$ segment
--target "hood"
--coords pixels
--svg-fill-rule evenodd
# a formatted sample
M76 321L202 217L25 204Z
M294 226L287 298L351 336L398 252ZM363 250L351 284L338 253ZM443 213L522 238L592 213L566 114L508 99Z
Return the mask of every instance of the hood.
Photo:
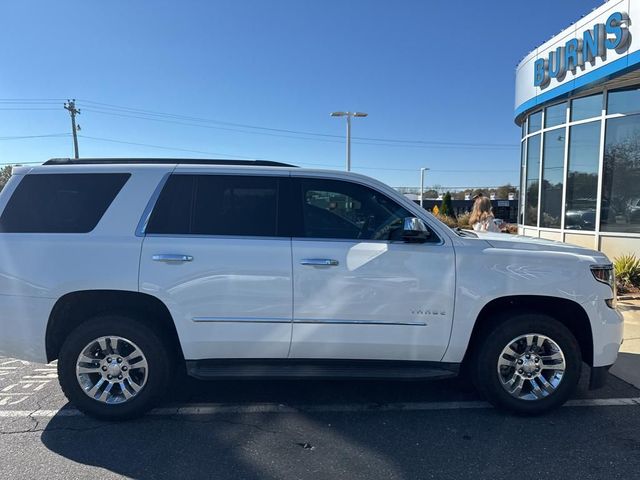
M486 241L494 248L518 250L537 251L554 252L572 254L583 256L591 257L598 263L611 263L604 253L594 250L562 242L516 235L510 235L503 233L475 232L479 238Z

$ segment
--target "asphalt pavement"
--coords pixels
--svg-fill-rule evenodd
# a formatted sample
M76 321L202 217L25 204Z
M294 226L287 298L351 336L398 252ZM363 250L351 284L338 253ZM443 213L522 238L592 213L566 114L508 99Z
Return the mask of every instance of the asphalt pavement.
M217 479L342 479L515 478L522 479L546 477L591 479L640 478L640 390L611 375L606 387L597 391L586 390L587 370L583 376L579 390L569 405L543 417L522 417L498 411L482 401L470 387L459 379L435 381L242 381L206 382L184 379L175 383L170 397L151 414L135 421L115 423L92 420L68 405L57 384L55 365L38 365L0 357L0 478L22 479L121 478L152 479L198 478Z

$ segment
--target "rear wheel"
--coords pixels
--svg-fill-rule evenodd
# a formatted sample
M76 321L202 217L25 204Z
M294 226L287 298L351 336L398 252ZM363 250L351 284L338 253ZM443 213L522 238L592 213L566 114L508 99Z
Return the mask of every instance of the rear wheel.
M158 333L136 319L118 315L106 315L91 319L74 329L61 347L58 363L58 373L61 386L68 399L80 410L92 416L105 419L123 419L137 417L149 409L164 395L172 371L169 353L166 344Z
M580 376L582 361L580 347L575 337L564 325L548 315L525 313L509 316L486 332L473 363L474 377L477 388L491 403L518 413L535 414L542 413L562 405L574 392Z

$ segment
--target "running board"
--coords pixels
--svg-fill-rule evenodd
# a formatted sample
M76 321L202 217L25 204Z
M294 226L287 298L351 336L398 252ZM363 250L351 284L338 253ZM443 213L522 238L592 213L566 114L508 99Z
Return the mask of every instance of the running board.
M266 359L262 360L250 359L225 359L223 360L199 360L186 362L187 372L190 376L203 380L240 378L245 379L293 379L314 378L333 379L348 378L371 379L398 379L402 380L417 379L437 379L453 377L458 374L460 364L454 363L431 362L361 360L280 360Z

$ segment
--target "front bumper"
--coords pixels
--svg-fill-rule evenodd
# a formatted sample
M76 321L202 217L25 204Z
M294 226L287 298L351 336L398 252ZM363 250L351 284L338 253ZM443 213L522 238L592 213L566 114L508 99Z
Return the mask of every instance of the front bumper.
M587 359L583 359L594 368L599 367L609 367L615 363L623 338L623 333L624 317L618 310L608 307L603 298L597 298L599 299L582 304L590 320L592 332L593 346L593 353L592 364Z

